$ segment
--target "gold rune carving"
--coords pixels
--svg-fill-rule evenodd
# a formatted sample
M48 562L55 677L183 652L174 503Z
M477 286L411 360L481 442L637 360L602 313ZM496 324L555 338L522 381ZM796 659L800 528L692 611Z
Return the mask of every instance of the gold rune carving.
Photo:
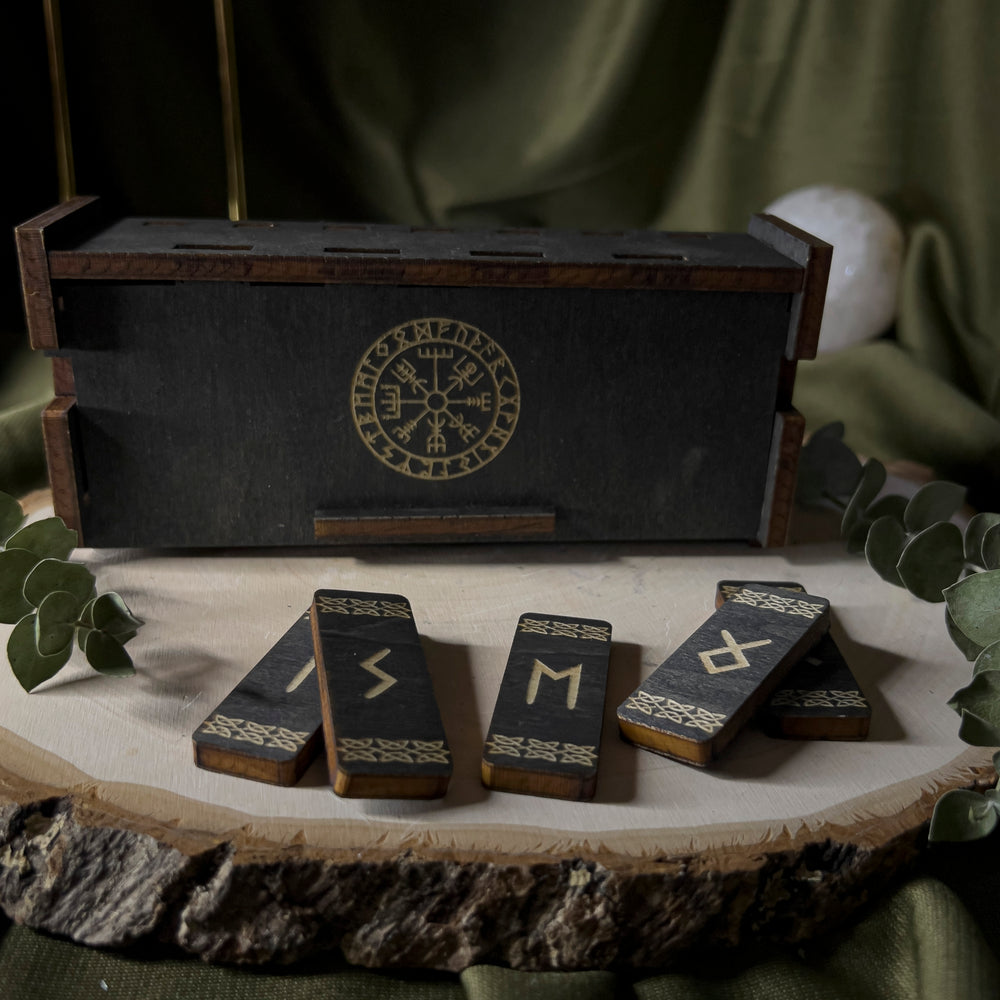
M540 740L522 736L511 736L495 733L488 737L485 748L487 754L497 756L510 756L528 760L543 760L550 763L572 764L590 767L597 763L597 747L593 745L579 745L565 742Z
M373 763L395 763L418 764L433 763L448 764L450 760L450 753L441 739L436 741L366 737L364 738L338 738L336 742L336 756L346 762L357 761Z
M382 334L363 355L355 371L350 392L352 419L363 444L377 460L400 474L423 480L446 480L473 473L495 459L514 433L520 409L520 387L512 362L494 339L474 326L448 318L420 318L403 323Z
M534 704L537 696L542 675L556 681L569 677L568 683L566 702L568 710L575 710L578 698L582 672L582 663L561 671L555 671L536 658L533 663L532 673L529 681L526 698L526 704Z
M311 657L303 667L296 674L285 688L286 693L292 693L298 688L314 669L316 665L315 658Z
M377 600L369 600L347 597L332 597L325 595L317 595L316 602L318 611L322 613L412 619L407 603Z
M311 733L292 731L280 726L263 724L248 720L226 716L216 713L203 723L199 730L201 734L218 736L236 742L243 742L269 749L280 749L292 752L304 746Z
M756 640L745 643L737 643L729 631L724 629L720 633L725 645L721 647L707 651L699 652L699 657L706 671L713 674L749 667L750 663L744 654L744 650L771 644L771 639ZM733 657L732 663L716 664L713 657L728 653Z
M594 625L543 619L525 618L520 621L518 628L520 632L578 639L583 639L599 641L610 641L611 635L611 627L602 625Z
M813 619L824 613L825 609L824 605L810 602L794 597L783 597L776 594L756 591L744 587L740 592L734 595L730 600L734 603L743 604L762 609Z
M384 648L378 652L360 662L361 667L379 679L379 683L371 687L363 696L367 699L374 699L394 685L398 680L375 665L390 653L390 648Z

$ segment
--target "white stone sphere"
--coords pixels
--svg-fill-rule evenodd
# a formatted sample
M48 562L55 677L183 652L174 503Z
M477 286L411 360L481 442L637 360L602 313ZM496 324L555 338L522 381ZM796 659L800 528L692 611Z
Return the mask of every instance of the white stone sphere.
M895 318L904 247L903 231L895 218L876 200L860 192L846 188L818 185L795 190L773 201L764 210L831 244L834 248L818 348L819 352L829 352L878 337L890 327Z

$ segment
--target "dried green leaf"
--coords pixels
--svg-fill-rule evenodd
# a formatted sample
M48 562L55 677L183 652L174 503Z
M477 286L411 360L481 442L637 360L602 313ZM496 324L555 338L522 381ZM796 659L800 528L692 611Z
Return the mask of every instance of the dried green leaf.
M29 550L41 558L67 559L77 544L78 536L76 531L68 528L60 517L50 517L29 524L14 533L7 541L9 547Z
M920 532L940 522L946 522L958 511L965 499L966 493L965 487L955 483L944 481L934 481L921 486L907 504L904 517L904 525L909 532Z
M14 497L0 491L0 540L6 540L18 529L25 518L21 505Z
M134 674L135 670L130 656L120 643L105 632L95 629L89 633L86 640L85 651L88 662L97 671L108 676L129 676Z
M948 522L938 522L912 536L903 549L897 567L902 584L916 596L928 602L936 603L946 600L942 592L959 578L965 564L962 532L957 526Z
M945 607L945 623L949 636L968 661L975 661L982 652L984 647L976 643L963 633L954 621L949 607Z
M975 745L1000 746L1000 671L988 670L976 674L967 686L958 690L947 703L963 717L963 729L967 721L971 731L975 729L978 735L976 743L961 733L962 739ZM970 715L972 719L966 720L966 715ZM986 742L977 742L982 738Z
M902 525L891 516L887 515L876 520L869 529L865 546L865 555L869 564L881 578L897 586L904 586L896 567L907 541L907 535Z
M45 596L38 606L35 625L35 640L38 651L43 655L53 655L72 644L80 602L75 595L64 591L56 591Z
M934 842L978 840L990 834L1000 820L1000 813L995 803L981 795L966 789L954 789L944 794L936 803L928 834L928 840Z
M23 591L25 579L38 563L39 559L35 554L21 549L8 548L0 553L0 622L11 624L17 623L27 614L32 611L34 606L25 599Z
M995 671L1000 670L1000 641L991 644L981 651L976 659L973 670L973 676L988 671Z
M965 532L965 553L967 561L982 566L982 548L983 538L988 529L1000 524L1000 513L985 512L976 514L970 519Z
M886 471L884 465L876 459L869 459L862 468L858 483L844 513L841 526L841 532L843 536L847 537L856 524L862 519L866 510L876 497L886 482Z
M981 646L985 647L1000 639L1000 569L973 574L948 587L944 593L954 624L971 640Z
M1000 569L1000 523L987 529L983 536L980 548L981 565L988 570Z
M15 626L10 635L7 645L7 655L14 674L20 684L26 691L30 691L56 674L69 659L72 649L71 643L64 649L52 655L43 655L38 651L35 641L35 614L32 613L21 619Z
M118 593L108 592L98 597L92 606L91 619L89 623L109 634L123 645L136 635L139 627L143 624L142 620L134 616Z
M24 596L35 608L46 595L54 591L67 591L75 595L82 604L92 596L95 588L95 578L84 565L51 558L41 560L28 575L24 582Z

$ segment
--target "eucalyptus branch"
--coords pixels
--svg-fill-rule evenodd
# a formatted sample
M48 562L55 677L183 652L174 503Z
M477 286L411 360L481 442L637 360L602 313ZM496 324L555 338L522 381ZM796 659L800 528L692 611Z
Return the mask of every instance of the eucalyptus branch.
M960 484L938 480L921 486L911 498L881 493L887 478L885 467L875 458L862 465L842 440L844 424L832 424L817 431L802 451L798 501L806 505L833 499L830 494L843 497L841 531L849 552L863 554L874 571L883 579L931 603L945 603L945 626L952 640L968 661L974 661L972 682L957 692L948 703L960 716L959 738L973 746L1000 747L1000 513L984 512L971 517L964 532L951 520L964 503L966 492ZM985 836L1000 823L1000 796L995 791L983 796L957 790L944 795L936 806L929 834L931 840L970 840ZM999 751L993 765L1000 765Z
M58 517L50 517L25 525L26 518L17 499L0 492L0 538L4 539L0 555L0 622L14 625L7 644L7 658L20 684L29 692L56 674L71 658L74 640L94 670L110 676L134 675L134 665L124 645L136 635L142 621L134 616L120 596L113 592L97 595L95 576L82 564L68 561L79 536Z

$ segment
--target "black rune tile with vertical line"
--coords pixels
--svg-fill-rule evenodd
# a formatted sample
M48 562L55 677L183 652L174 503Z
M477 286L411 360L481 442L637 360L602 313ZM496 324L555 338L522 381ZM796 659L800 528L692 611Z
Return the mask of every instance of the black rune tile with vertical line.
M309 613L305 612L199 727L193 735L194 758L197 765L206 769L285 786L293 785L318 753L322 744L322 716L315 672L315 663Z

